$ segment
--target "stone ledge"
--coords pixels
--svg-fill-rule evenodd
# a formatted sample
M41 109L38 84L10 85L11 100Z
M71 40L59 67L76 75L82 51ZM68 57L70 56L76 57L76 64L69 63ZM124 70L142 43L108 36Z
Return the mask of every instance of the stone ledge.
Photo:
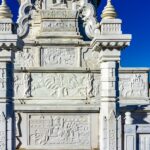
M60 105L56 106L36 105L15 105L15 111L28 112L46 112L44 111L49 112L59 112L57 113L66 112L75 112L80 113L78 112L88 113L86 112L91 113L99 113L100 109L100 106L68 106L64 105L66 106L61 105L60 107Z
M96 73L100 73L100 70L96 70L87 68L77 67L78 68L74 67L75 68L71 67L69 68L68 66L67 68L61 67L15 67L15 72L31 72L36 73L40 72L38 73L42 72L46 73L48 72L59 73L57 72L62 73L60 72L65 73L65 72L68 73L89 73L91 72Z

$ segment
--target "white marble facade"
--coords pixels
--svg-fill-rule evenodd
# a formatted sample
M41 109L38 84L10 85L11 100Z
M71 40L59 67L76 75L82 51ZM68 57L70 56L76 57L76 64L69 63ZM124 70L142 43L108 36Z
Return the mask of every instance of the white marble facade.
M97 0L19 0L20 5L17 28L12 27L11 15L5 11L9 8L4 0L0 8L3 16L0 20L0 150L13 150L17 149L24 150L150 150L150 106L148 78L149 68L122 68L120 65L120 58L121 50L129 45L132 37L128 34L123 34L121 30L122 21L116 18L116 12L110 0L108 0L107 4L102 14L102 19L99 23L96 19L95 9Z

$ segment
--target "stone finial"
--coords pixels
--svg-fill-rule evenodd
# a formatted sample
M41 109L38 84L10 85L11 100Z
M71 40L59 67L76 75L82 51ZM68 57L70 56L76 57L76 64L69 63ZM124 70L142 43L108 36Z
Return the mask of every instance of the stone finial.
M111 4L111 0L107 0L107 4L104 9L101 16L103 20L104 19L115 19L117 16L117 14L113 5Z
M10 9L7 5L6 0L2 0L2 4L0 6L0 19L11 19L12 18L12 14Z
M131 116L131 112L126 112L125 115L125 124L129 125L133 124L133 118Z

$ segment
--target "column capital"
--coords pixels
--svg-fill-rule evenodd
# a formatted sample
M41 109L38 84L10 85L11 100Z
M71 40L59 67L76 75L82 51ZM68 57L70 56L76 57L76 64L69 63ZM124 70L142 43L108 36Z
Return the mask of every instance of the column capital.
M116 34L111 35L107 34L105 35L101 35L97 37L96 37L92 40L91 45L90 44L92 50L95 51L101 52L100 53L100 62L107 61L120 61L120 56L121 50L122 50L130 45L131 37L131 35L129 34L118 34L114 35Z
M132 37L130 34L123 34L122 31L121 27L122 21L121 19L118 19L114 17L105 17L101 20L100 25L100 31L101 31L100 35L96 35L91 42L90 46L93 51L97 51L100 52L100 62L111 61L120 61L120 54L121 50L122 50L130 45L130 44ZM109 10L107 15L111 15L110 14ZM107 2L110 3L110 1Z

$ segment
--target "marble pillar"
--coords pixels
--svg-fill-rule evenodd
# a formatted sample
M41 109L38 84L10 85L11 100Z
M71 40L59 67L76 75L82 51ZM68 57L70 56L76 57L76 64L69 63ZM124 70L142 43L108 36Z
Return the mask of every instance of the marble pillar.
M118 91L119 93L118 86L119 82L118 80L119 70L120 58L121 50L130 44L131 36L122 34L121 27L121 23L123 22L119 19L110 19L106 18L108 19L102 19L102 20L100 24L101 31L101 35L97 36L93 39L91 43L91 47L93 51L98 51L99 53L100 68L101 74L100 78L101 86L101 93L100 100L101 98L100 113L100 124L99 131L100 139L99 146L100 144L100 149L105 150L117 150L117 145L118 141L117 140L119 136L117 135L118 125L117 121L118 115Z
M14 150L15 140L15 131L13 127L14 118L13 103L13 77L14 69L13 65L14 61L14 57L15 51L16 51L20 48L22 44L17 35L13 34L13 30L12 21L10 18L4 18L0 19L0 149L3 150Z

